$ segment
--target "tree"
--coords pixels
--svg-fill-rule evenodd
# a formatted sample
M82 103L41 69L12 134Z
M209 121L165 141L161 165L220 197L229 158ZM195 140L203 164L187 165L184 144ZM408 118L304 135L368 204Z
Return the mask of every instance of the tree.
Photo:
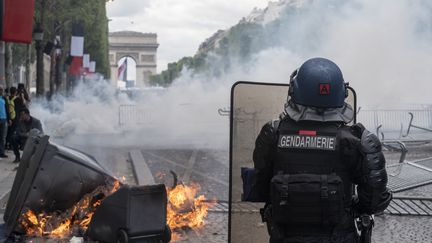
M108 76L109 74L108 45L108 23L106 13L106 0L36 0L34 23L35 27L38 26L43 30L44 36L42 47L49 41L52 43L57 33L61 36L63 54L60 59L58 65L63 66L67 58L67 55L70 51L70 42L72 25L75 21L84 24L85 52L90 54L92 59L97 62L97 66L96 71ZM25 62L27 55L22 55L24 49L23 45L13 49L13 64L15 68ZM39 59L43 60L42 48L40 48ZM32 50L33 56L36 51Z

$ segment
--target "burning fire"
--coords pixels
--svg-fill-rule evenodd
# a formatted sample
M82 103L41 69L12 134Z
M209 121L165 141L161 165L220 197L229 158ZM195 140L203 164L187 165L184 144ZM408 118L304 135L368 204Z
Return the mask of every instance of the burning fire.
M211 205L205 202L206 200L205 196L201 195L197 197L197 193L201 187L197 184L186 185L182 184L178 184L173 188L167 188L168 198L169 202L167 208L167 223L172 230L189 228L192 229L197 229L202 228L205 224L205 218L208 214L208 210ZM173 233L172 237L174 241L180 238L180 235L174 232Z
M42 212L37 214L31 210L26 210L19 221L27 236L37 237L66 238L73 234L82 235L86 230L96 209L104 198L117 190L120 186L119 181L115 181L112 185L104 186L99 187L92 192L86 195L76 204L71 208L61 213L56 212L48 213Z
M36 237L63 238L69 237L73 235L83 235L87 229L89 224L96 209L102 202L103 199L116 191L120 186L120 181L115 181L113 185L103 186L99 187L91 193L87 194L76 204L71 208L61 213L57 212L49 213L42 212L37 214L31 210L26 210L19 221L27 236ZM203 195L197 195L201 187L197 184L185 185L181 183L171 188L167 188L168 199L167 212L167 223L172 231L172 241L179 240L181 236L178 232L185 229L197 229L202 228L205 224L205 219L211 206Z

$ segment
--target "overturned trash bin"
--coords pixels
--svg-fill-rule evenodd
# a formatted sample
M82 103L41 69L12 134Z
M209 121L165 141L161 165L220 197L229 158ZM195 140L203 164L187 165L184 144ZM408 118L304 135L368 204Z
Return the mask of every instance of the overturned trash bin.
M99 215L98 208L110 219L114 219L124 211L120 209L131 209L125 213L133 212L134 216L139 216L137 212L143 212L146 207L150 208L156 212L156 208L160 208L157 222L163 222L165 233L166 216L166 206L167 198L164 186L134 187L120 185L119 181L93 158L85 153L49 142L49 136L30 136L26 142L21 161L13 185L4 215L7 236L22 235L41 237L62 237L76 235L84 235L90 223L94 229L99 229L98 224L105 224L104 220L93 223L93 216ZM135 237L141 234L155 234L154 224L149 224L150 220L143 220L139 217L134 217L132 221L120 226L127 234ZM47 220L58 219L55 223L56 230L49 232L45 232ZM110 208L110 201L117 205L111 210L105 208ZM61 227L66 234L60 232ZM117 236L118 230L113 233ZM153 196L157 190L157 196ZM98 237L97 232L93 236ZM108 200L106 205L104 199Z
M18 224L19 219L26 209L36 212L47 212L62 211L70 208L79 201L86 194L91 192L98 187L117 180L93 158L81 152L55 144L49 142L49 136L34 136L29 137L25 145L22 157L13 185L4 215L4 219L6 224L6 232L9 236L12 232L23 233Z
M146 242L169 242L171 238L171 232L169 228L166 224L167 198L166 190L164 185L156 185L132 187L125 185L111 195L105 198L94 214L89 226L87 234L92 240L96 240L102 242L127 242L131 241Z

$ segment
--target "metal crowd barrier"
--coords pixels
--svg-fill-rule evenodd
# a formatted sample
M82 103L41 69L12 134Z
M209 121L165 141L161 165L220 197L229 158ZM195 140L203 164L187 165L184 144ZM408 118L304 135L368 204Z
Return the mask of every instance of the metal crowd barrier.
M118 114L119 114L118 118L118 122L120 127L129 125L133 125L142 124L150 120L148 112L145 112L144 109L140 109L140 107L135 105L120 105L119 108Z
M388 207L384 212L388 214L399 215L428 216L432 216L432 198L419 197L395 196L392 201Z
M419 127L427 129L431 132L432 126L432 109L428 108L429 109L421 109L411 110L407 109L395 110L388 109L366 110L360 110L357 116L357 120L367 127L370 131L375 131L378 126L382 124L382 130L385 132L396 132L404 130L404 131L412 127L418 128ZM414 118L416 125L412 124Z

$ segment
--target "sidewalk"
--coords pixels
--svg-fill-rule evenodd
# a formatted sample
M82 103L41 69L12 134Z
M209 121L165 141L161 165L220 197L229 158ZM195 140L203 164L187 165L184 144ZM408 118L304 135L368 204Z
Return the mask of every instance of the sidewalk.
M11 162L15 159L15 157L12 151L6 150L6 155L8 155L8 158L1 158L0 163L0 242L6 240L4 233L4 229L3 216L9 196L10 191L12 187L16 172L14 169L20 164Z
M1 158L0 163L0 215L1 217L0 222L4 221L2 216L7 202L7 201L9 193L11 189L16 172L16 171L13 169L19 165L16 163L12 163L15 157L12 151L7 150L5 155L8 155L8 158Z

